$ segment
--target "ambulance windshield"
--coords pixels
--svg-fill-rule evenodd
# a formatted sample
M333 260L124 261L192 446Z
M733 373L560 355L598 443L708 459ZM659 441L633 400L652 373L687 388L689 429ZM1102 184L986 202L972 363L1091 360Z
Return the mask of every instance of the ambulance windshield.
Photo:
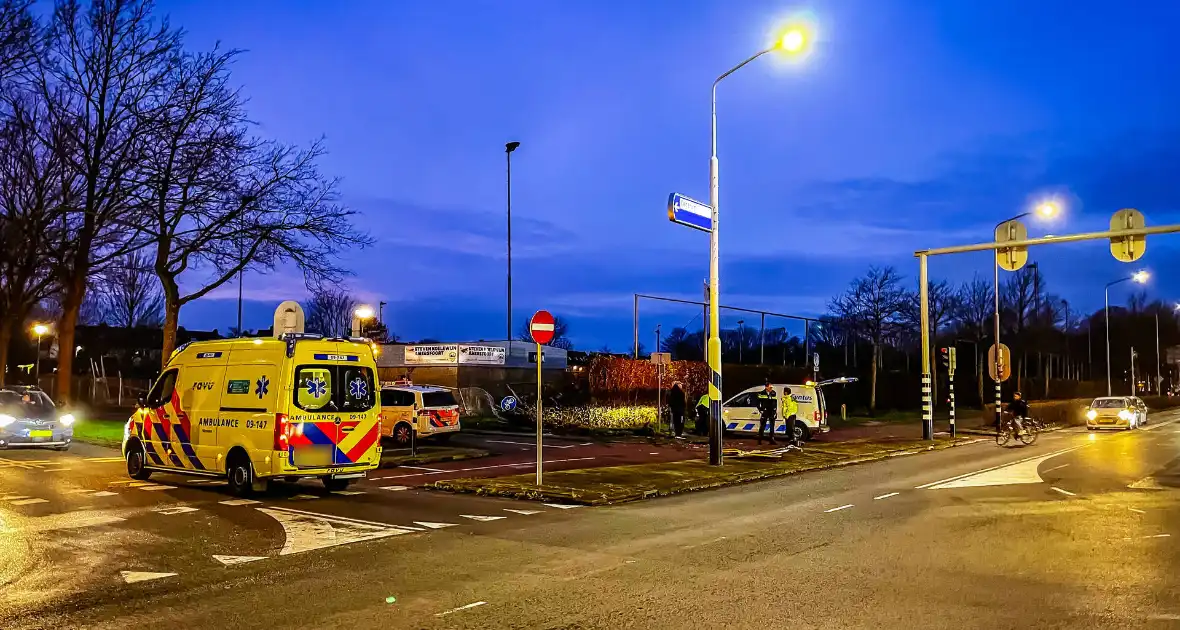
M366 411L374 407L376 398L372 372L369 368L357 366L335 365L304 365L297 367L295 381L295 405L301 409L310 412L357 412Z

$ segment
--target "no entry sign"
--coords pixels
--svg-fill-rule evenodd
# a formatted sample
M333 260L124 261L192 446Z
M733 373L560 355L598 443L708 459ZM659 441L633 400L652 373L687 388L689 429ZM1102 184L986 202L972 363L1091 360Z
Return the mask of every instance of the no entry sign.
M529 328L533 341L538 344L546 344L553 340L555 327L553 315L546 310L540 310L535 313L530 320Z

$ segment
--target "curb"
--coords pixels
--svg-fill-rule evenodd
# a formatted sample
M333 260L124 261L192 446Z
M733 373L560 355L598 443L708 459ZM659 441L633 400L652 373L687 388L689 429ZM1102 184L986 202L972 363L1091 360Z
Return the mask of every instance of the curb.
M422 487L431 490L485 496L495 496L523 500L559 502L590 506L610 505L738 485L746 483L836 468L892 458L948 449L988 441L981 438L953 442L943 445L937 445L883 452L834 461L807 468L787 470L758 470L735 474L731 477L665 489L638 489L627 491L620 488L610 495L590 492L580 495L577 490L569 491L556 491L524 486L516 488L490 489L486 487L458 487L451 485L455 480L439 480Z
M390 469L408 465L436 463L459 461L484 458L492 455L491 451L484 451L481 453L458 453L434 455L422 455L414 456L408 455L400 456L382 457L381 463L379 464L378 469ZM398 459L387 463L387 459Z

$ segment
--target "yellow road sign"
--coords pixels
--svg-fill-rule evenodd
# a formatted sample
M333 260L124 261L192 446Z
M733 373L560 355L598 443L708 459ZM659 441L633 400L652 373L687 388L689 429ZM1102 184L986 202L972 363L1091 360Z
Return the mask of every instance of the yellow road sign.
M1111 237L1111 253L1118 260L1124 262L1133 262L1144 255L1146 247L1146 237L1142 235L1137 236L1117 237ZM1145 221L1142 213L1134 209L1123 209L1116 212L1112 217L1110 223L1110 231L1117 231L1139 229L1145 227Z
M1015 271L1024 266L1028 258L1027 247L1015 247L996 250L997 264L1002 268L1009 271ZM996 242L1001 243L1011 241L1021 241L1027 239L1027 229L1019 220L1010 220L997 227L995 233Z
M988 359L989 373L992 380L997 380L997 363L1000 371L998 380L1005 381L1011 376L1011 356L1009 348L1003 344L999 344L999 358L997 362L996 345L990 347L988 353Z

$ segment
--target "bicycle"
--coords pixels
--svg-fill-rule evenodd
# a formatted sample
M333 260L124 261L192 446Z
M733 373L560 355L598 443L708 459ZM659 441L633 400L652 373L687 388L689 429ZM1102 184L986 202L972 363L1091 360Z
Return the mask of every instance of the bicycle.
M1006 445L1013 437L1017 438L1023 445L1030 445L1035 443L1040 433L1040 421L1029 418L1022 418L1021 426L1021 430L1017 430L1014 416L1008 415L1003 424L997 433L996 440L997 445L1002 446Z

